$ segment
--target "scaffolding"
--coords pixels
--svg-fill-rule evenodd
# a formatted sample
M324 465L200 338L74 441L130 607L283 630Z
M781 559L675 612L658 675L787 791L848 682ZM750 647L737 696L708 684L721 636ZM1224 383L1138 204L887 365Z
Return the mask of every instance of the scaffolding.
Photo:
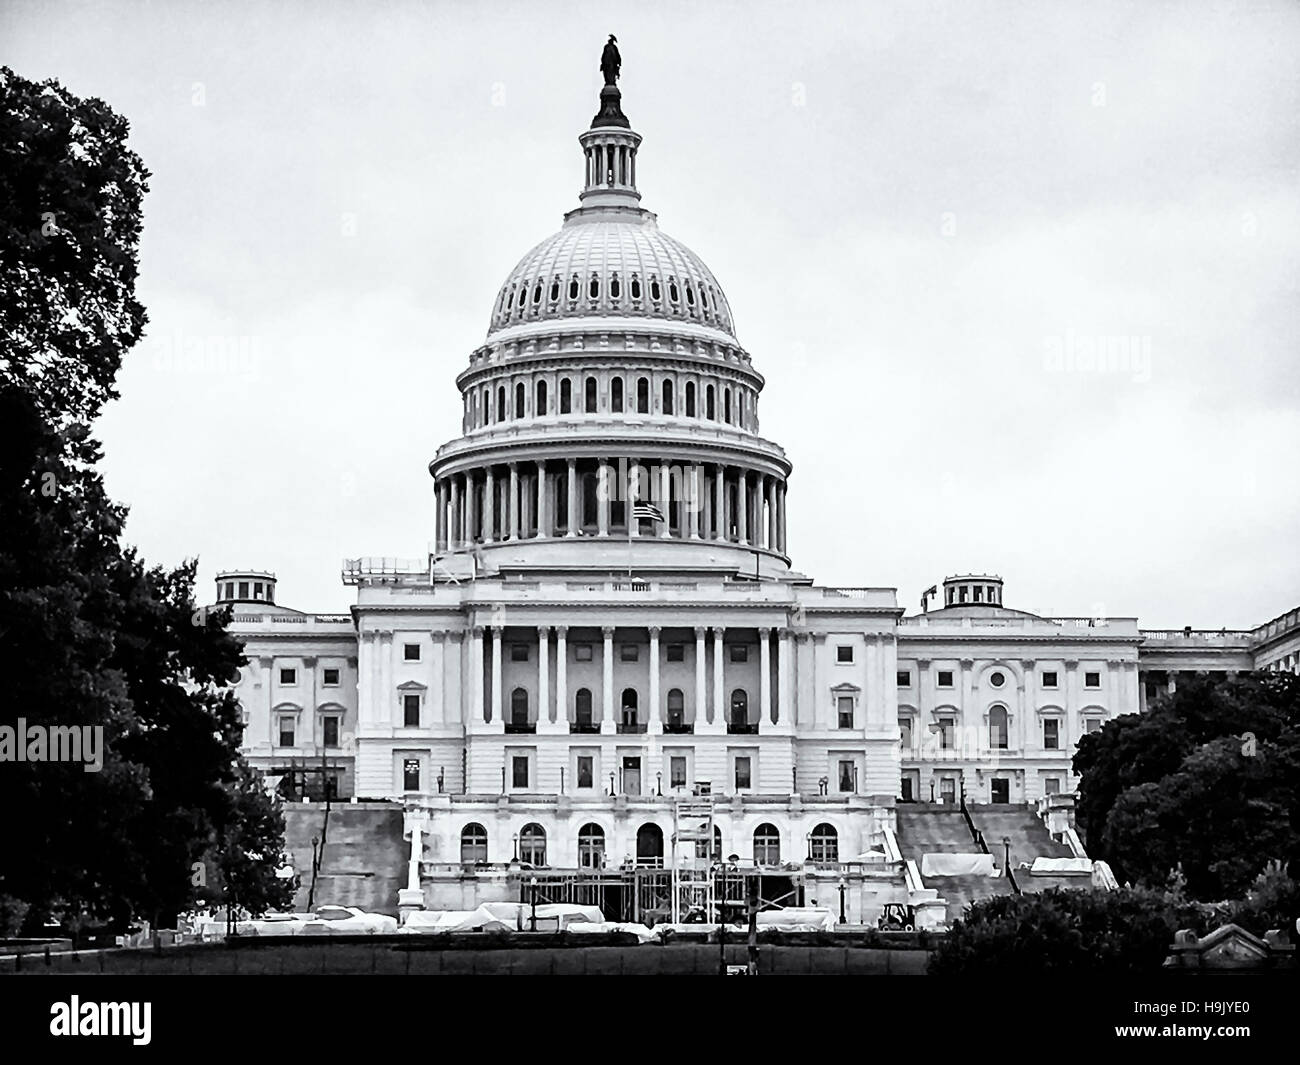
M715 908L715 884L712 867L714 842L713 799L707 785L699 784L690 796L678 796L675 805L675 828L673 837L671 911L671 919L674 924L689 922L692 918L704 921L713 920Z

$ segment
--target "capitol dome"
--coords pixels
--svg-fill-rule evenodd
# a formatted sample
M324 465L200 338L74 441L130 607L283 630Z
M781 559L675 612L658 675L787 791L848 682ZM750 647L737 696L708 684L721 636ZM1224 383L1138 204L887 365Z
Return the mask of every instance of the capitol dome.
M517 263L498 293L488 334L522 323L605 316L640 317L692 323L714 328L735 339L730 308L715 276L694 252L659 229L651 213L638 210L630 214L584 209L572 213L563 229L535 246Z

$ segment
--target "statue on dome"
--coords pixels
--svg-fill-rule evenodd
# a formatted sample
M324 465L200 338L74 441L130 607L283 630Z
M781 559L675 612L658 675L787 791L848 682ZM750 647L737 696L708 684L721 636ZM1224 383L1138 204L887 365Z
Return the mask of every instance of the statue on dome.
M603 50L600 67L604 80L605 85L610 86L615 85L620 73L621 65L621 57L616 43L617 39L612 33Z

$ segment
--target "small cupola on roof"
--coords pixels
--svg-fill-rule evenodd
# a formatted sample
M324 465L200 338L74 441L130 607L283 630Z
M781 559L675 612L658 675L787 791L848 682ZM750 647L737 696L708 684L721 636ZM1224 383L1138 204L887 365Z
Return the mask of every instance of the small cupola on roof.
M945 607L951 606L974 605L1002 606L1003 581L1000 577L988 575L958 575L946 578L943 582Z
M602 55L601 66L604 82L600 95L600 109L592 121L590 128L579 136L586 162L585 181L580 197L584 207L637 207L641 198L636 186L636 154L642 138L631 129L630 123L621 108L621 93L617 85L621 62L615 37L611 34Z
M276 575L266 571L247 570L222 571L216 575L217 604L256 603L275 604Z

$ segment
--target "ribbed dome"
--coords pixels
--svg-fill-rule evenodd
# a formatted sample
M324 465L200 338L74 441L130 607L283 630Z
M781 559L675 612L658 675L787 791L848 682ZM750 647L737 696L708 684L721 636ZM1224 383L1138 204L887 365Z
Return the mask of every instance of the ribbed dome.
M495 303L488 335L509 326L537 321L614 316L669 320L711 326L735 338L729 305L714 275L693 251L661 231L648 211L638 221L594 211L590 217L576 212L562 229L530 250L512 270Z

